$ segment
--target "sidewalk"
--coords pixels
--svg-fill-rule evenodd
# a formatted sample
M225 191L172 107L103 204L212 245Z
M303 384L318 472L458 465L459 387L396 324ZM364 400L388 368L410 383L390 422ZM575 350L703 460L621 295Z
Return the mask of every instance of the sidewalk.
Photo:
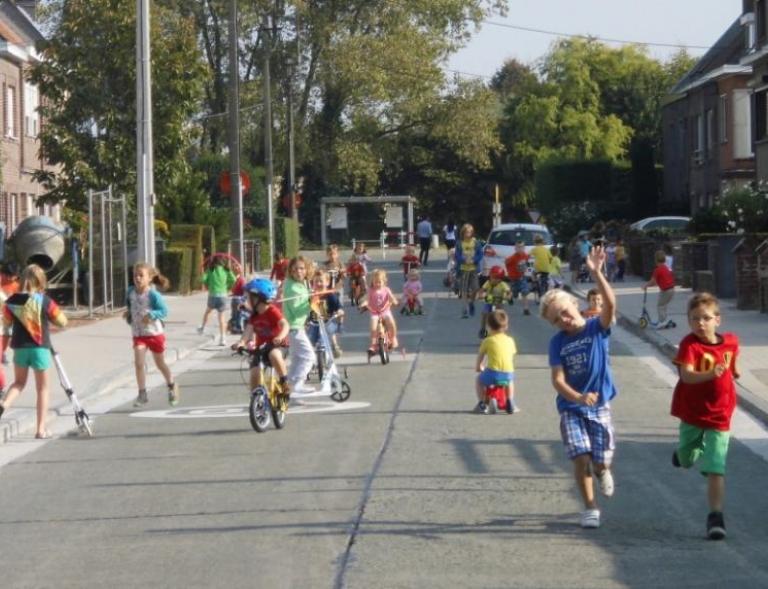
M737 310L735 299L721 299L722 322L720 332L734 332L740 339L740 353L738 364L741 374L738 393L740 406L764 422L768 422L768 341L768 315L755 311ZM669 307L669 317L677 324L676 328L657 330L650 326L642 330L638 325L638 320L641 315L643 302L642 280L635 276L627 276L626 281L612 284L617 296L617 321L620 326L651 343L671 359L676 353L679 342L690 332L687 321L686 304L692 292L690 288L676 287L676 293ZM653 320L657 319L656 303L659 290L655 287L648 290L647 308ZM587 291L594 285L589 283L577 283L571 287L575 295L585 298Z
M103 319L77 320L76 325L52 334L52 341L59 354L76 394L87 410L90 401L123 385L130 385L135 381L130 328L120 315ZM205 335L199 335L196 331L205 309L207 292L199 292L189 296L164 295L170 312L165 325L167 341L166 361L171 365L198 348L214 342L213 335L217 330L217 320L215 312L209 319ZM36 398L34 378L31 374L25 389L14 404L0 419L0 444L19 434L34 430L36 421L35 414ZM71 413L71 406L58 381L56 370L52 367L49 372L50 394L49 420L63 413ZM3 366L7 388L13 381L12 351L8 350L11 365ZM148 356L149 374L157 372L152 359Z

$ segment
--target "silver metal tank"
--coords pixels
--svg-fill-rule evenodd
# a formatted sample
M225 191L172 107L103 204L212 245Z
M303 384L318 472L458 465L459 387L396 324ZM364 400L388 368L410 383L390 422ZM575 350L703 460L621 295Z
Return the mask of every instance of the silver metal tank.
M67 229L63 226L56 223L48 216L32 216L23 220L16 228L11 236L16 258L20 264L25 265L33 263L39 265L46 272L52 269L64 256L66 252L66 243Z

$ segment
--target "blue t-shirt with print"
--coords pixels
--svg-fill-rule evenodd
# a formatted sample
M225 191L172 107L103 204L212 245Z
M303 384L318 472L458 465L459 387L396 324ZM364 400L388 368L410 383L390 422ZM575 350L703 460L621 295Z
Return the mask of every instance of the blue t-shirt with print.
M573 335L560 330L552 339L549 348L549 363L551 367L562 366L565 374L565 380L572 388L581 393L594 392L599 393L598 407L606 405L617 393L613 380L610 365L609 352L610 330L602 327L598 316L587 320L585 328ZM571 402L558 394L556 400L558 412L569 411L583 413L591 408Z

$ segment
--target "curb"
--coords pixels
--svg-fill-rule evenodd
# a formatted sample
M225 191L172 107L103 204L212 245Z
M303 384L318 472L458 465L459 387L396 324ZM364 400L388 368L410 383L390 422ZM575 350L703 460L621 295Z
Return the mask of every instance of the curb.
M135 377L132 363L129 368L121 368L111 371L91 382L89 388L93 393L75 391L81 403L96 400L111 393L131 381ZM0 445L7 443L21 434L33 429L36 424L36 412L34 408L30 409L11 410L9 414L18 413L11 417L4 415L0 422ZM167 348L165 352L166 363L170 366L183 359L192 353L209 344L208 340L196 346L181 348ZM54 406L49 406L49 419L56 418L71 414L71 405L67 399L63 402ZM55 376L50 382L49 386L60 386ZM150 374L157 372L156 366L147 373Z
M637 323L622 313L617 311L616 315L617 325L650 344L671 361L677 355L677 347L665 339L658 336L652 331L640 328ZM768 426L768 401L753 392L737 380L736 383L738 391L737 398L737 406ZM586 301L586 295L579 289L566 285L564 290Z

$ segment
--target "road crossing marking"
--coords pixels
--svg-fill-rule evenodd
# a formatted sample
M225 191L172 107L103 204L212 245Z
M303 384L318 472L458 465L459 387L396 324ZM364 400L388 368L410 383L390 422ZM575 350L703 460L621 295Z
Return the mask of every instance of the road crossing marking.
M142 411L131 413L130 417L162 419L179 419L242 418L248 416L248 406L240 404L236 405L201 406ZM314 413L343 411L361 409L369 407L369 402L350 401L339 403L332 401L304 401L300 404L290 404L289 415L307 414Z

